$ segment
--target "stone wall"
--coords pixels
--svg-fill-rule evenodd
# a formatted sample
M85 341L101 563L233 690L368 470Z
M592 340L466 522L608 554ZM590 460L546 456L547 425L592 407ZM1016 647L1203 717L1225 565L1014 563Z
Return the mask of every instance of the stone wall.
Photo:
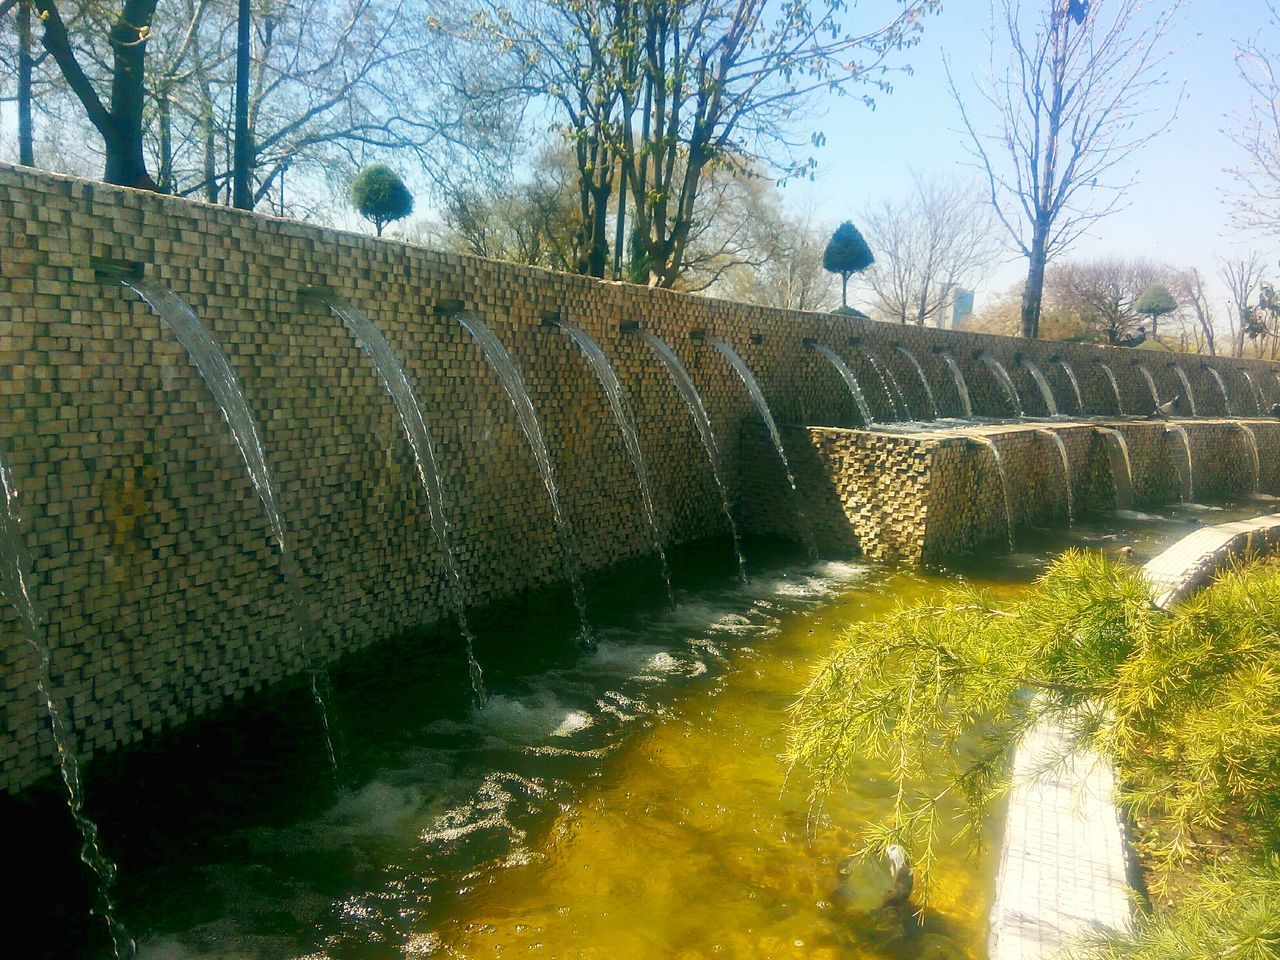
M658 358L620 325L635 322L669 342L689 368L717 427L734 499L742 465L742 428L756 416L739 380L717 352L689 335L703 329L738 348L783 423L852 428L861 422L832 366L803 341L819 339L844 355L860 377L877 418L888 417L888 394L864 359L874 349L897 380L911 414L931 407L904 347L923 365L942 413L959 413L958 395L939 351L948 350L965 371L976 413L1006 413L1002 392L975 354L986 350L1009 366L1030 413L1040 404L1019 355L1039 362L1060 398L1071 394L1056 355L1073 364L1091 413L1115 403L1097 360L1114 367L1129 409L1140 407L1146 387L1130 364L1132 352L890 326L823 315L790 313L549 273L0 165L0 459L13 473L33 564L31 580L54 658L55 686L85 755L130 741L302 669L304 656L290 624L276 548L225 422L184 351L142 302L98 273L103 265L136 267L186 300L226 350L254 412L319 630L317 650L326 659L440 616L443 569L396 412L367 359L335 316L297 294L303 287L326 286L370 315L402 360L435 437L463 579L473 603L559 580L562 569L541 484L508 401L478 348L449 312L458 300L496 330L523 373L546 430L581 564L596 568L647 550L649 541L631 462L590 368L566 335L539 323L555 312L600 340L635 411L665 541L672 544L724 530L718 496L687 411ZM18 635L14 610L0 604L0 656L4 672L0 722L0 789L16 789L49 771L49 754L30 652ZM1252 402L1235 361L1216 361L1239 410ZM1280 399L1276 364L1245 363L1270 400ZM895 506L876 520L901 540L909 527ZM897 492L874 468L851 489ZM1206 413L1217 389L1189 358ZM1172 370L1152 368L1163 392L1178 389ZM916 455L891 442L885 465Z

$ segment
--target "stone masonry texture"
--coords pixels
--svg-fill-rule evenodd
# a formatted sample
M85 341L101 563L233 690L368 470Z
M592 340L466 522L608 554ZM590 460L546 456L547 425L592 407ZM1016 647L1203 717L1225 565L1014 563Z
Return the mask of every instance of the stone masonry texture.
M632 323L667 340L688 368L715 424L732 499L750 529L770 529L759 515L789 516L797 500L771 479L751 401L723 357L690 334L702 330L731 344L754 371L792 450L802 483L820 491L806 522L826 548L913 560L992 541L1003 528L988 455L966 438L867 434L838 374L805 340L819 340L844 356L860 380L876 418L890 419L892 384L880 380L866 355L879 355L912 416L932 412L924 387L901 346L920 360L943 416L961 412L944 350L962 367L977 415L1007 416L1009 402L978 354L987 352L1008 366L1029 415L1046 412L1024 360L1043 369L1065 414L1079 414L1061 360L1075 369L1088 414L1115 414L1118 404L1099 363L1114 369L1127 413L1143 412L1151 396L1133 361L1147 364L1164 397L1182 389L1166 355L902 327L826 315L780 311L536 270L0 165L0 454L20 492L22 529L32 556L31 583L53 654L54 688L85 756L134 741L304 669L303 651L290 622L277 549L226 423L184 350L145 304L100 271L138 269L188 302L229 356L256 419L319 632L313 647L326 660L443 616L443 568L397 411L364 354L335 315L299 291L324 286L371 317L405 366L434 438L463 582L474 604L560 580L563 568L541 482L506 395L452 311L459 302L493 328L520 368L545 429L581 564L596 569L651 549L632 462L592 372L568 337L540 322L555 313L601 342L634 409L665 542L673 544L725 532L718 495L690 416L660 360L621 325ZM0 790L19 790L53 769L32 659L11 607L0 604ZM1205 490L1239 488L1246 468L1238 427L1190 424ZM1278 365L1218 358L1232 413L1256 414L1280 397ZM1176 484L1162 427L1134 425L1135 481L1147 500L1172 499ZM1071 433L1079 501L1106 499L1110 482L1089 427ZM1056 477L1051 443L1011 432L1011 469ZM1184 359L1203 416L1223 416L1229 407L1196 356ZM1280 484L1276 424L1258 423L1264 490ZM1039 522L1063 505L1058 481L1051 492L1018 499L1019 522ZM1251 393L1242 366L1263 392Z

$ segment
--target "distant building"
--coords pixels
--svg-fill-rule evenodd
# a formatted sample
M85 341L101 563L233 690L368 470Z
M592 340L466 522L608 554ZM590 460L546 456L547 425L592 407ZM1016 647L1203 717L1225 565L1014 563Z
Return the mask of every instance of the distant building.
M947 301L944 307L938 313L936 317L936 326L941 329L953 330L962 328L966 320L973 314L974 300L974 291L958 287L949 286L946 291Z

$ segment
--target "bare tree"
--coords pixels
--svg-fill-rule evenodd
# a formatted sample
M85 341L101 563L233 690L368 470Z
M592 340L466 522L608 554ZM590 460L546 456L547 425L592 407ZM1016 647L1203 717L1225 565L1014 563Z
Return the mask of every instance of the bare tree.
M1072 316L1080 328L1089 332L1093 341L1114 344L1135 331L1142 319L1136 308L1144 292L1154 283L1165 280L1169 273L1167 269L1148 260L1110 257L1057 265L1050 271L1046 282L1045 299L1053 304L1056 310Z
M1248 335L1252 316L1252 301L1263 279L1264 261L1260 254L1254 251L1233 258L1220 261L1219 276L1228 289L1229 299L1227 312L1232 345L1232 356L1243 357L1245 341Z
M860 218L877 260L863 275L873 295L873 309L886 319L921 325L932 322L951 306L960 287L973 287L999 253L993 237L994 214L974 189L960 181L913 176L913 191L905 199L886 199L865 209Z
M1106 3L1077 0L1039 0L1039 13L1025 10L1020 0L998 0L999 28L993 23L989 73L970 96L963 94L947 66L952 93L959 107L971 150L987 175L992 205L1014 248L1029 261L1020 324L1023 337L1038 337L1046 265L1099 219L1117 210L1130 179L1120 173L1125 160L1170 126L1172 115L1162 122L1148 122L1147 98L1164 83L1164 42L1181 0L1156 5L1148 0L1114 0ZM985 128L980 110L983 106L993 114L992 127ZM997 33L1007 40L1008 47L996 44Z
M1191 317L1199 334L1198 338L1209 354L1216 355L1215 331L1215 317L1211 301L1206 289L1204 275L1196 268L1191 268L1176 275L1174 288L1175 294Z
M1275 233L1280 227L1280 46L1266 46L1266 40L1274 44L1280 35L1280 8L1274 0L1263 0L1267 14L1266 21L1252 39L1237 45L1236 61L1240 75L1251 90L1248 112L1237 120L1229 135L1245 153L1246 164L1230 171L1234 178L1233 215L1239 227Z
M462 31L498 55L513 58L523 75L517 90L553 112L560 132L576 148L587 273L603 277L607 263L608 207L614 203L615 235L630 236L629 276L635 281L674 287L684 273L698 214L698 195L715 167L749 175L759 168L783 176L812 169L803 151L813 145L813 135L801 128L820 93L888 89L886 62L891 53L916 41L922 16L938 6L938 0L909 0L884 23L865 30L854 26L844 3L800 0L778 5L765 0L606 0L523 0L510 6L495 0L478 0L479 9ZM617 223L629 205L630 230Z

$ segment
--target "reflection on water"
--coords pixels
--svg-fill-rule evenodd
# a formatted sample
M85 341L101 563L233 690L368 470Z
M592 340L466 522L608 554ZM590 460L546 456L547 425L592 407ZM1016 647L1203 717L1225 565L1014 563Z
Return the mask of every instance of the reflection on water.
M1141 558L1157 551L1199 520L1193 504L1149 516L1086 517L1070 532L1028 534L1019 553L925 574L843 563L798 564L761 543L749 552L761 565L741 584L722 542L676 552L677 609L667 609L659 585L638 597L636 585L652 579L622 570L591 585L599 648L584 652L567 592L543 591L482 611L474 619L478 651L489 668L489 702L477 709L469 699L465 661L446 632L425 643L421 635L353 657L334 672L339 708L348 727L349 783L336 797L304 695L278 692L193 724L181 736L98 764L93 792L111 853L122 862L121 912L141 937L144 958L313 958L496 957L983 957L994 851L944 846L936 875L932 910L908 934L848 909L837 887L837 864L855 846L860 826L890 803L889 785L869 764L831 801L822 821L809 831L802 784L785 785L779 756L783 713L843 623L884 613L897 599L931 594L943 579L960 577L1007 585L1026 583L1063 546L1132 544ZM65 931L66 949L49 955L92 956L62 864L40 864L69 893L53 928ZM24 830L44 829L39 791L4 803L3 820ZM1271 508L1259 500L1212 514L1210 523ZM31 910L53 910L33 893Z

